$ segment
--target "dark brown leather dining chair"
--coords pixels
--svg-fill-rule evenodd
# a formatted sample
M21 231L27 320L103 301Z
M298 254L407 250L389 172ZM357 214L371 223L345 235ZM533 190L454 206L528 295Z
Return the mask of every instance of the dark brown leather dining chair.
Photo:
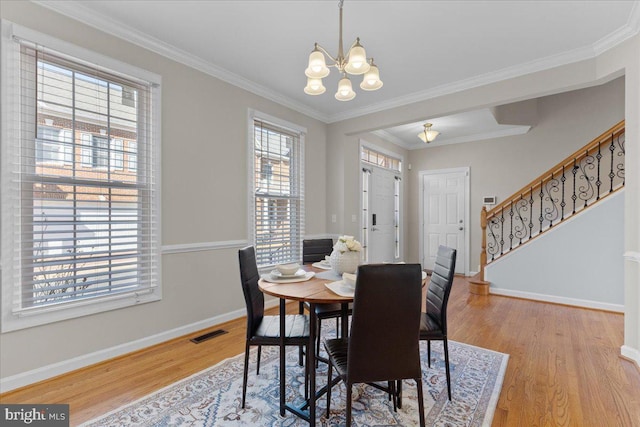
M303 263L314 263L324 260L326 256L330 255L333 250L333 240L329 238L321 239L307 239L303 240ZM316 355L319 354L320 348L322 324L322 320L336 318L336 328L337 334L340 330L338 321L342 314L340 304L317 304L315 307L315 313L317 320L317 339ZM300 312L302 315L305 305L309 311L309 304L300 303ZM351 305L349 305L348 314L351 314ZM318 360L315 361L317 365Z
M359 266L356 284L350 335L348 339L344 338L325 340L324 344L329 357L328 382L331 383L333 368L335 368L340 378L346 384L346 426L351 426L352 385L356 383L368 383L387 382L387 387L375 385L393 395L394 407L396 402L395 391L395 383L405 379L413 379L417 386L420 426L425 425L423 396L419 346L419 332L422 290L421 269L420 264L379 264ZM327 417L330 410L331 386L327 392Z
M303 240L303 263L313 263L318 262L324 260L326 256L330 255L333 249L333 240L330 238L323 238L319 239L307 239Z
M443 246L439 246L433 271L428 286L426 300L426 313L422 313L420 323L420 340L427 340L428 352L428 365L430 368L431 354L431 346L430 345L432 340L442 340L444 349L445 365L448 394L449 401L451 398L451 388L447 333L447 306L455 272L456 255L457 253L456 249Z
M264 295L258 288L259 273L257 266L254 247L250 246L239 250L239 262L241 281L247 312L247 328L244 363L242 401L242 409L245 404L250 346L258 346L257 365L257 374L259 374L261 345L280 346L280 316L264 316ZM308 316L300 314L286 315L285 320L286 330L285 345L299 346L301 348L307 345L309 338L309 320ZM307 378L307 366L305 366L305 378Z

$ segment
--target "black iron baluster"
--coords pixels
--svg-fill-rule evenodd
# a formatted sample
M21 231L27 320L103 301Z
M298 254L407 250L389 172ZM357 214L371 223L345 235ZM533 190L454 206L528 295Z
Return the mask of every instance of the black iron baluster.
M625 134L623 133L617 137L617 141L621 152L618 152L618 156L624 159L625 153ZM617 173L616 173L618 177L622 178L622 184L624 187L626 178L625 175L625 169L624 160L617 165Z
M575 214L576 210L576 202L577 198L576 189L576 176L578 169L577 165L576 164L576 159L574 158L572 171L573 177L573 193L571 199L572 197L573 205L573 209L572 213Z
M594 163L594 156L589 154L588 150L586 150L585 155L579 164L585 184L577 189L579 191L578 195L581 200L584 200L584 204L583 208L586 208L588 206L588 202L592 199L595 194L595 190L592 182L595 177L588 175L588 170L592 170L596 167Z
M513 219L514 215L513 208L513 199L510 204L510 214L509 212L510 218L510 236L509 234L510 241L510 245L509 249L510 251L513 247L513 236L514 238L513 229Z
M615 147L614 140L614 136L612 133L611 138L611 143L609 147L611 162L609 175L610 181L610 188L609 192L613 192L613 181L615 177L615 173L613 172L614 168L614 155Z
M540 212L539 221L540 225L539 229L539 233L541 233L543 228L543 218L544 220L543 213L543 198L544 194L543 189L543 183L541 179L540 186L540 194L539 192L540 200Z
M518 245L522 244L522 240L527 236L526 232L527 226L525 223L524 213L526 212L528 208L527 206L528 202L524 198L521 192L520 198L515 204L516 211L516 215L515 219L520 223L515 225L514 230L514 236L519 239Z
M562 169L562 175L561 179L562 185L562 193L560 207L561 205L561 221L564 220L564 209L566 205L565 198L565 183L566 179L565 174L565 167L563 164Z
M600 200L600 188L601 184L600 173L600 167L602 155L601 152L601 143L599 140L598 145L598 152L596 156L597 162L597 181L596 179L597 195L596 200Z
M550 179L545 183L544 188L547 194L546 199L550 202L550 206L544 209L544 217L549 223L549 228L553 227L553 221L558 218L558 211L556 205L557 199L554 199L553 194L558 192L558 179L554 178L554 174L552 172Z
M496 231L498 226L496 218L493 217L488 221L487 228L489 235L487 236L491 239L487 243L487 252L491 257L492 262L497 256L498 248L497 250L498 242L497 238L495 234L495 229Z
M500 242L501 250L500 254L501 256L504 252L504 220L505 222L504 215L504 208L502 208L501 211L501 216L500 220L501 226L500 234L501 234L500 238Z
M532 236L533 222L533 213L534 215L533 208L534 201L533 198L533 190L531 186L530 189L530 197L529 202L530 208L529 227L529 240Z

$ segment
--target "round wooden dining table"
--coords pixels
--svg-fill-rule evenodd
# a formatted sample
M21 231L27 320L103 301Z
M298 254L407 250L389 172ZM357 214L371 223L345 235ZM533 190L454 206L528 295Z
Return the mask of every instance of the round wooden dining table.
M308 265L302 267L307 271L316 273L314 277L305 281L289 283L275 283L262 279L258 282L259 289L265 294L279 298L280 330L281 343L280 348L280 413L283 417L286 410L308 421L311 427L316 425L316 399L326 391L326 386L317 392L316 387L316 377L314 368L316 364L315 344L316 338L317 320L314 314L316 304L328 304L341 303L342 309L341 336L346 337L348 325L347 319L348 303L353 302L353 297L339 295L328 289L325 284L339 279L338 275L332 279L321 278L317 275L324 272L327 277L332 273ZM310 334L307 350L306 366L310 367L309 378L309 397L299 408L285 403L285 344L284 346L286 304L287 300L309 303L309 328Z

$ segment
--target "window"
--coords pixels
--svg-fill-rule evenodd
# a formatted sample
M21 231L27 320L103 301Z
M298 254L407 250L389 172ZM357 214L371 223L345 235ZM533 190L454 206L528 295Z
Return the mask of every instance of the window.
M251 216L252 237L255 247L258 266L261 268L289 262L297 262L301 260L304 211L303 186L303 131L290 124L280 125L276 119L265 120L254 117L252 121L252 136L250 140L250 152L252 168L250 180L252 184L251 193L252 197Z
M2 253L2 328L6 331L159 299L160 283L158 180L159 174L157 101L159 76L101 57L96 62L114 65L114 69L88 63L94 55L29 30L28 35L46 41L30 40L17 36L2 39L3 58L9 71L2 79L3 105L16 105L3 123L2 146L2 175L7 178L2 187L2 229L12 231L3 240ZM135 145L135 169L124 170L124 140ZM44 46L48 42L82 54L82 59ZM21 27L11 25L12 31L25 32Z
M58 128L47 126L38 126L35 144L36 158L36 163L72 163L72 155L73 143L70 131Z

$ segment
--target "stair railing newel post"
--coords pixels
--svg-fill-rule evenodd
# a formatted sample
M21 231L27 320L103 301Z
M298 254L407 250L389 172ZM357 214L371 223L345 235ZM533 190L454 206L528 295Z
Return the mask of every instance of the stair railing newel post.
M575 152L503 201L490 209L482 207L480 221L482 236L480 259L480 277L484 282L486 266L510 251L515 249L611 194L625 186L625 124L623 120ZM608 189L606 183L606 177L610 178Z

